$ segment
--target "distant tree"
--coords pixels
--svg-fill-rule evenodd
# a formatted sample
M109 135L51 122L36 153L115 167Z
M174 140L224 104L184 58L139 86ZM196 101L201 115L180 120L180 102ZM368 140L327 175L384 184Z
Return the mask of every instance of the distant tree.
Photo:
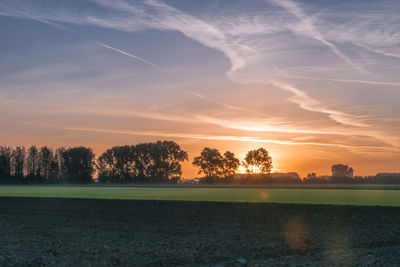
M340 178L351 179L353 176L353 169L347 165L340 164L336 164L331 167L332 175L333 178Z
M271 172L272 166L272 159L269 154L267 150L263 148L260 148L256 150L252 150L247 153L243 162L243 164L249 174L253 174L257 173L264 174L268 174Z
M92 176L95 170L94 167L95 163L94 160L95 156L91 148L87 148L82 146L80 147L70 148L66 149L63 153L63 170L66 178L68 182L73 183L88 183L92 181Z
M66 150L66 148L64 147L58 147L60 148L56 148L53 153L53 160L51 164L50 175L51 180L56 181L61 181L64 177L65 171L65 167L63 155Z
M133 146L134 156L134 182L143 183L151 182L150 181L150 170L152 163L150 148L150 146L146 143L143 143Z
M97 163L96 167L98 171L100 181L105 182L128 182L132 180L135 175L134 166L134 159L135 155L134 150L134 146L115 146L114 148L108 149L97 159Z
M0 182L8 182L10 178L11 174L11 148L6 146L0 146Z
M32 178L40 175L39 151L36 146L32 146L28 148L27 152L26 165L25 163L26 169L26 171L29 179L34 179Z
M316 173L308 173L307 175L307 179L317 179L317 177Z
M60 173L60 169L58 163L57 165L57 160L55 158L55 154L53 158L53 159L50 164L50 167L49 176L48 180L52 182L56 182L60 177L61 179Z
M223 168L224 164L224 159L223 157L217 149L212 149L208 147L204 148L200 155L200 156L194 158L193 165L199 168L199 174L201 173L205 174L206 177L216 177L221 175L222 173Z
M168 182L170 178L175 177L175 179L180 178L182 171L181 163L188 159L188 155L187 152L182 150L178 144L172 141L158 141L155 143L151 143L147 144L149 147L150 162L152 163L149 167L148 171L151 178L151 182Z
M52 170L51 170L53 162L54 164L53 152L51 149L46 146L45 146L40 149L39 156L40 173L41 177L45 179L45 180L49 180Z
M12 174L15 178L20 179L24 177L24 168L26 151L25 147L23 147L17 146L12 152L11 163L12 169Z
M233 153L229 151L224 152L223 161L222 173L224 177L226 177L231 176L235 174L240 165L240 160L235 157L234 153Z
M179 179L182 173L181 163L188 159L187 152L183 151L178 144L172 141L158 141L154 143L145 143L129 146L117 146L109 149L100 156L97 161L97 167L100 181L105 182L127 182L131 181L138 182L168 182L173 176L175 180Z

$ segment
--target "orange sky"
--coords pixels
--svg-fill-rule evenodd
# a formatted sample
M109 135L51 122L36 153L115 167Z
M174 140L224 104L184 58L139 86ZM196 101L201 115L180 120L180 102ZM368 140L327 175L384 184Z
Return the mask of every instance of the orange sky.
M91 146L98 156L109 147L147 141L174 140L189 152L190 162L184 164L184 177L196 177L196 170L189 164L205 145L222 151L230 150L242 159L248 150L263 147L271 153L275 171L295 171L302 175L312 172L330 175L330 166L339 163L352 165L356 175L373 175L379 172L400 172L400 82L399 78L400 62L398 15L400 11L400 1L349 1L230 1L140 1L134 2L105 0L48 2L32 1L10 1L0 6L0 136L0 144L8 145Z

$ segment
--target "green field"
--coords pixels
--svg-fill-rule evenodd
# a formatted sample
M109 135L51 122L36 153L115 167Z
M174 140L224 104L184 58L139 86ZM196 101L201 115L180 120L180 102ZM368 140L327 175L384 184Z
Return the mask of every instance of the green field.
M33 197L56 198L79 198L102 199L125 199L150 200L204 201L247 202L295 203L296 204L325 204L348 205L391 206L400 206L400 188L396 186L372 186L356 187L349 186L299 187L213 187L191 186L187 187L177 186L0 186L0 196L7 197Z

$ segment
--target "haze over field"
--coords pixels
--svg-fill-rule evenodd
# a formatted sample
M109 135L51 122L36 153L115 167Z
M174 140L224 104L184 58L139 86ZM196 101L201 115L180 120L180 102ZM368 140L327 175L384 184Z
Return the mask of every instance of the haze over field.
M205 145L234 152L241 160L247 151L262 146L269 150L273 158L274 171L296 171L303 175L312 172L328 175L331 165L340 162L353 166L357 174L366 175L378 172L398 172L400 159L400 45L400 1L302 1L280 0L222 1L148 0L140 1L106 0L25 0L0 0L0 144L13 145L91 146L98 156L111 146L166 139L174 140L189 152L189 162L185 163L183 177L194 177L198 171L190 164Z

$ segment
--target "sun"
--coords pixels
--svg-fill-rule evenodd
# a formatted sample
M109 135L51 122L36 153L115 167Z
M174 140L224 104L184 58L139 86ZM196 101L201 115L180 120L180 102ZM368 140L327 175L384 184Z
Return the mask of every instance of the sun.
M255 174L260 174L261 172L261 168L260 166L256 166L252 165L248 166L248 170L245 168L242 164L239 168L238 173L248 173L248 171L249 170L250 173Z
M260 166L250 165L248 167L249 172L255 174L260 174L262 171Z

